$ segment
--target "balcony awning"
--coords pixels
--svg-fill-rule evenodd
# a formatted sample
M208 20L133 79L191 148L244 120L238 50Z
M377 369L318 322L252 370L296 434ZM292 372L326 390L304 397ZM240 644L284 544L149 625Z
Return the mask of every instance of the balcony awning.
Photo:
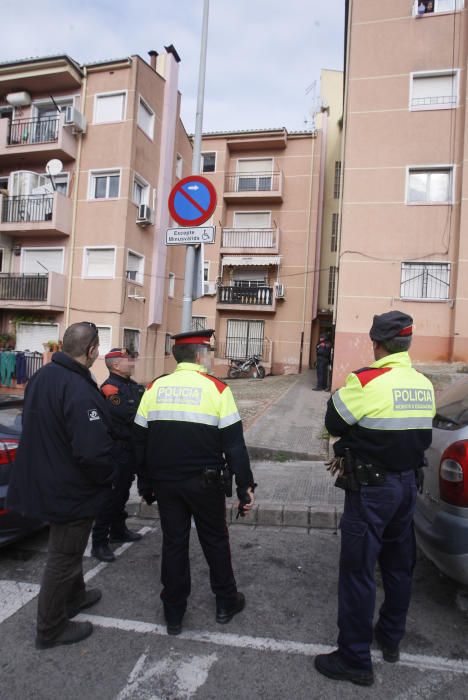
M223 256L222 261L222 266L243 266L241 267L250 266L260 267L269 266L280 266L281 256L272 256L256 255L254 256Z

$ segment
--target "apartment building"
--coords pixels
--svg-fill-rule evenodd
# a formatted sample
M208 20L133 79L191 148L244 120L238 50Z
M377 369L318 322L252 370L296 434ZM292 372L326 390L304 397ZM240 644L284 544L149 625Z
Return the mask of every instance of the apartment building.
M371 0L348 0L348 12L344 144L342 221L333 385L338 386L350 370L373 360L368 333L374 314L397 308L413 316L416 329L411 356L418 362L468 362L468 124L466 115L468 15L464 0L394 0L390 3Z
M0 63L0 329L7 343L14 335L17 350L42 353L44 343L59 340L68 324L87 319L99 328L101 355L94 368L99 380L106 374L102 356L113 346L128 346L140 353L138 376L147 380L171 366L166 329L176 332L180 328L183 258L179 250L167 250L163 235L169 223L167 199L175 180L190 173L191 145L180 119L180 94L178 90L179 55L172 45L160 55L151 50L148 63L138 56L81 65L66 55Z
M217 229L215 244L204 245L205 267L205 296L193 303L193 327L216 329L215 373L222 376L226 370L230 359L243 359L254 353L261 355L264 366L274 374L294 373L309 365L310 357L313 310L317 305L316 275L318 246L318 219L320 199L320 172L321 132L288 132L284 129L267 129L255 131L209 133L203 136L201 172L214 184L219 200L211 222Z

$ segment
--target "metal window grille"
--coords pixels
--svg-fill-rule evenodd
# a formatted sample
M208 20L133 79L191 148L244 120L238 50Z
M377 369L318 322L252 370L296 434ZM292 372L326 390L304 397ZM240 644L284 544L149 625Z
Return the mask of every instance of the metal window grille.
M207 321L206 317L197 316L193 316L191 322L191 330L206 330L206 321Z
M332 213L332 226L331 233L330 248L331 252L337 252L338 236L339 213Z
M449 298L450 278L450 265L447 263L402 263L401 274L401 286L400 295L402 298L423 299L431 299L444 300Z
M262 356L264 348L264 321L233 320L228 320L227 327L226 349L225 354L226 358L233 359L245 359L254 354Z
M337 267L332 265L329 269L329 273L328 296L328 304L333 305L335 301L336 278L337 276Z
M342 165L340 160L335 162L334 185L334 197L335 199L339 199L340 195L341 173L341 169Z

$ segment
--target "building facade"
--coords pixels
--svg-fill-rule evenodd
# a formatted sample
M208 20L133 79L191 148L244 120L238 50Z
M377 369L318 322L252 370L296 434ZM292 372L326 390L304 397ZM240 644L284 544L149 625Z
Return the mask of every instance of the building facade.
M83 319L96 323L100 332L101 357L94 367L99 380L106 374L102 356L112 346L127 346L139 352L139 378L149 379L173 364L169 357L166 329L176 332L180 326L183 257L178 250L166 250L164 233L169 224L167 197L176 179L190 173L191 145L180 119L180 94L178 90L179 55L171 45L160 55L151 51L149 63L137 56L81 66L66 55L0 64L0 327L4 344L15 344L16 350L43 353L43 344L58 341L69 324Z
M266 370L275 374L297 372L310 363L313 310L317 305L317 252L319 223L321 132L288 133L285 129L254 131L205 134L203 138L201 173L212 181L218 196L217 206L211 222L217 229L215 244L204 245L205 269L205 296L193 303L193 327L214 327L216 333L215 374L224 375L231 359L244 359L252 354L260 354Z
M333 385L338 386L350 370L373 360L368 332L374 314L397 308L414 316L416 330L412 348L412 359L421 362L468 362L468 123L466 118L468 13L463 0L436 0L380 2L373 0L348 0L348 10L341 237Z

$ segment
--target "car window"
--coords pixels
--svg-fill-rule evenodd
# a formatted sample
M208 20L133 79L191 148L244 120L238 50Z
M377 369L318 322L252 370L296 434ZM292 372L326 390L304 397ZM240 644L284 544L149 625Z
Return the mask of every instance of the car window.
M0 409L0 432L20 432L22 425L22 406L10 406L10 407Z
M442 392L437 401L437 413L434 422L435 427L451 429L468 425L468 378L462 378Z

